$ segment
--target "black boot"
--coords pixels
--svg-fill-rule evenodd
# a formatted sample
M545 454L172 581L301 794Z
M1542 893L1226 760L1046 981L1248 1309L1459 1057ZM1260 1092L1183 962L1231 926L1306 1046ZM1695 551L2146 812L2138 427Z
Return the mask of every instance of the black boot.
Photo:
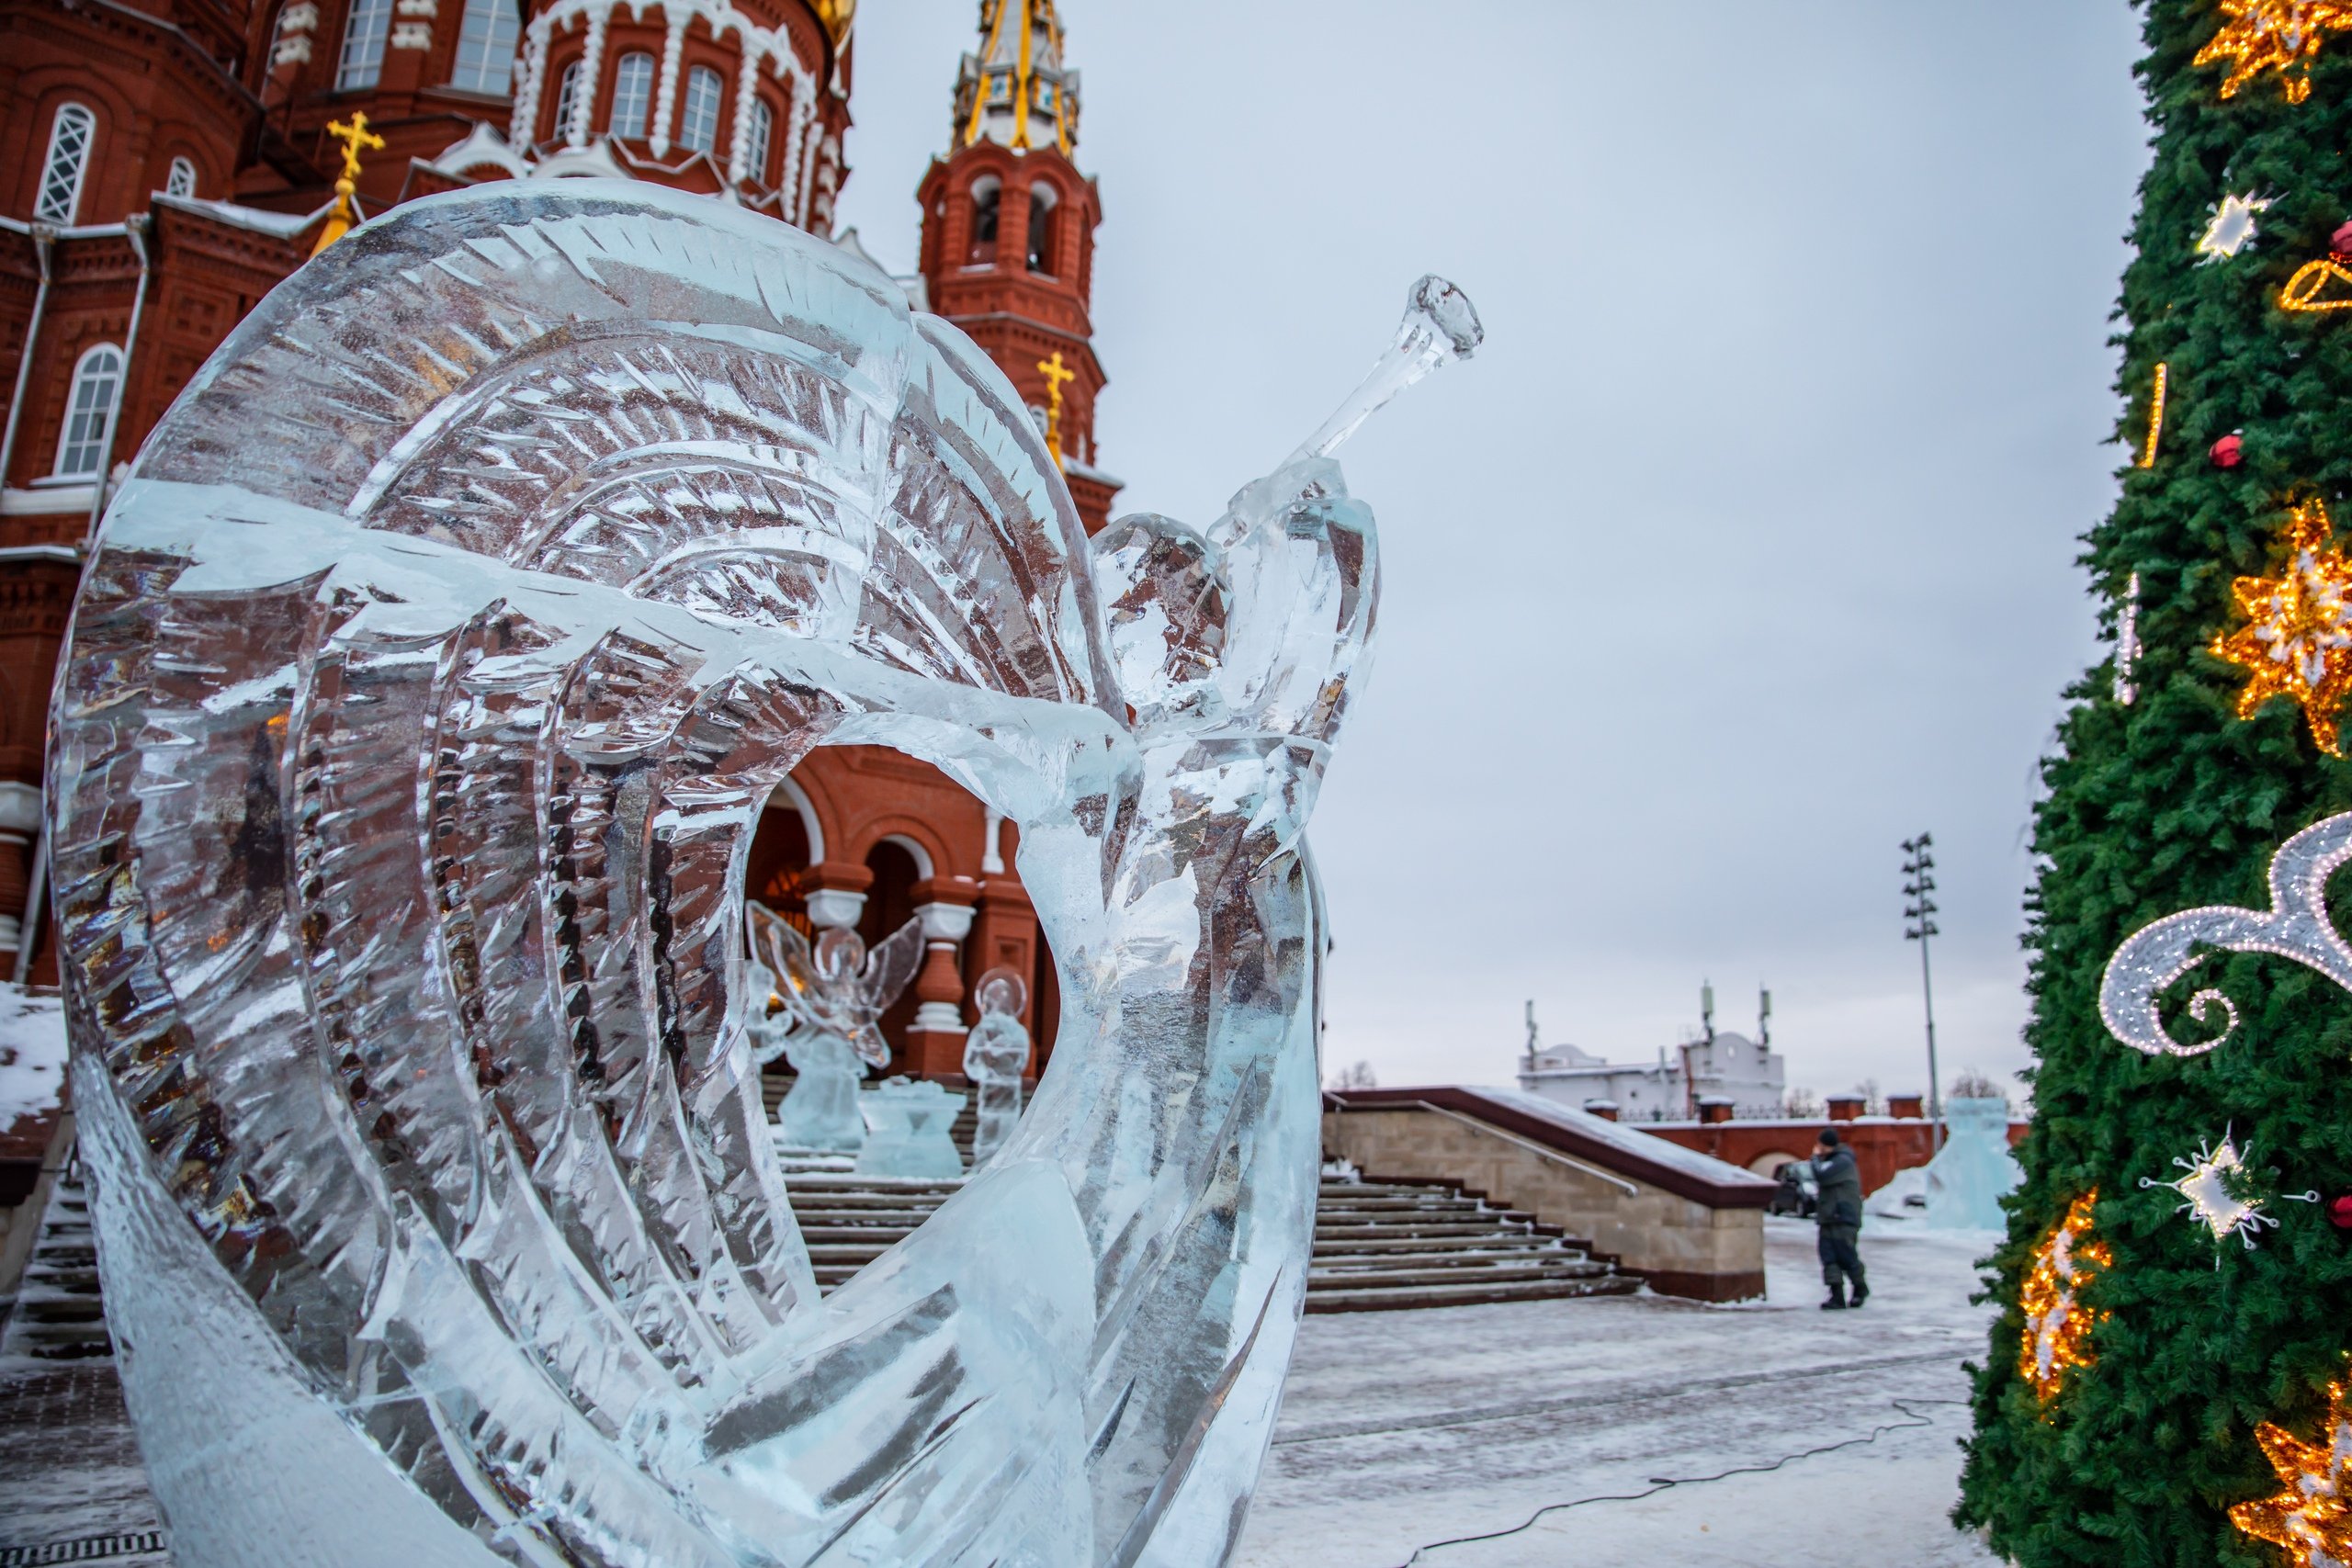
M1854 1276L1854 1281L1851 1303L1852 1308L1860 1308L1869 1297L1869 1290L1861 1274L1858 1270Z
M1845 1310L1848 1306L1842 1280L1831 1283L1829 1289L1830 1292L1828 1298L1820 1304L1822 1310Z

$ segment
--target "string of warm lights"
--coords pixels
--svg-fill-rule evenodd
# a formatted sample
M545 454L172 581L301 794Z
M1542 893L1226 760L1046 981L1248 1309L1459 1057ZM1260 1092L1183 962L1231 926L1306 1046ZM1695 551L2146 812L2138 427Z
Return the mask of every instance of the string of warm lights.
M2323 292L2332 281L2352 284L2352 271L2333 255L2311 261L2299 267L2280 289L2278 303L2282 310L2299 313L2320 313L2352 309L2352 295L2323 299Z
M2106 1314L2079 1303L2078 1293L2113 1261L2106 1244L2087 1239L2098 1193L2095 1190L2077 1198L2040 1246L2020 1292L2019 1304L2026 1317L2018 1371L2045 1404L2056 1396L2069 1371L2090 1367L2097 1359L2087 1342L2091 1332Z
M2168 385L2168 365L2161 362L2154 367L2151 411L2144 448L2137 465L2143 469L2153 468L2155 461L2166 403Z

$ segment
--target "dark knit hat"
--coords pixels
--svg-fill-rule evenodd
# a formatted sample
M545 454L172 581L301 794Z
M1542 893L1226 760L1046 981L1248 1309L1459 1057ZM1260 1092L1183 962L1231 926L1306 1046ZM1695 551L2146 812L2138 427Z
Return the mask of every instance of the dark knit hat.
M1824 1145L1834 1148L1839 1146L1841 1143L1840 1135L1835 1128L1830 1128L1821 1132L1818 1142Z

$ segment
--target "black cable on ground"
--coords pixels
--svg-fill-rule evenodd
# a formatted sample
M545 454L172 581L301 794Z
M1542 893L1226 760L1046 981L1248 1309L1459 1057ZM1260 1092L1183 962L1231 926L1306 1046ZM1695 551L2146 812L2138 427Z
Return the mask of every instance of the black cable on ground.
M1701 1484L1738 1475L1769 1472L1796 1461L1873 1443L1887 1433L1931 1426L1930 1419L1918 1414L1914 1405L1964 1405L1970 1402L1963 1399L1896 1398L1888 1402L1905 1415L1905 1420L1876 1426L1869 1434L1792 1452L1767 1463L1737 1466L1705 1476L1673 1478L1651 1478L1651 1485L1637 1493L1598 1495L1543 1506L1519 1524L1505 1529L1438 1540L1419 1546L1399 1568L1414 1568L1427 1554L1449 1547L1506 1539L1527 1530L1546 1515L1592 1504L1642 1500L1676 1487Z

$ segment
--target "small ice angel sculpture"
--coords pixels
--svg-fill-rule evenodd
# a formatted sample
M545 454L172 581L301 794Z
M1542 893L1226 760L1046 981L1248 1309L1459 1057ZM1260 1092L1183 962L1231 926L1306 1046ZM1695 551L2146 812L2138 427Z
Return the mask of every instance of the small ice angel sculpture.
M979 1017L967 1035L964 1056L964 1073L973 1083L978 1099L978 1117L973 1144L973 1169L979 1169L1012 1135L1021 1118L1023 1077L1033 1050L1030 1033L1019 1020L1026 1000L1026 986L1013 970L999 967L985 974L974 989Z
M851 929L827 928L813 944L777 913L754 901L747 908L750 938L759 970L775 974L787 1027L776 1042L797 1077L776 1112L777 1141L787 1148L823 1152L853 1152L865 1144L866 1127L858 1106L859 1087L867 1067L887 1066L890 1052L878 1029L879 1019L911 980L922 955L922 921L912 919L868 954L862 939Z
M1304 834L1374 628L1379 551L1329 453L1374 404L1477 340L1467 301L1433 279L1415 288L1398 341L1340 415L1205 531L1129 518L1091 542L1018 391L970 342L856 255L742 209L636 181L504 181L407 203L329 248L248 314L154 429L96 537L58 672L47 802L79 1122L123 1385L186 1568L831 1567L854 1563L1214 1564L1232 1554L1266 1449L1306 1283L1320 1133L1315 1045L1323 917ZM1016 1135L921 1227L820 1302L759 1094L742 922L747 846L772 791L819 744L887 744L936 765L1019 828L1019 870L1060 967L1053 1061Z

